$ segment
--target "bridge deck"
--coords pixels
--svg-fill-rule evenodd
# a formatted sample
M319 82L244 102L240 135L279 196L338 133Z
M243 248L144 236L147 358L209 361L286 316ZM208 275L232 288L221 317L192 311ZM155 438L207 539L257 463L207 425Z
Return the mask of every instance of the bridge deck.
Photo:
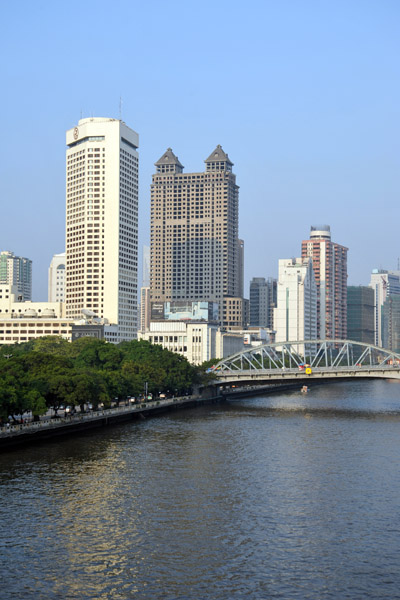
M304 370L291 368L273 369L254 369L223 371L216 373L216 383L223 384L235 383L242 384L249 382L255 382L260 383L272 381L286 381L305 380L328 379L371 378L380 378L400 380L400 367L385 365L377 367L372 366L350 367L339 367L335 369L329 368L313 368L311 374L306 374Z

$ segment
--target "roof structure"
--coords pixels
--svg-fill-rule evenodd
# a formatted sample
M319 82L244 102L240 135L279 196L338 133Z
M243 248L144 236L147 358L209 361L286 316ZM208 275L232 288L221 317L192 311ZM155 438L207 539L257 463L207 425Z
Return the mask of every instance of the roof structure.
M226 162L232 166L233 166L233 164L229 158L228 154L225 153L220 144L215 149L210 155L204 162L206 163L219 162Z
M173 152L171 148L168 148L167 150L162 156L155 164L155 166L172 165L176 165L179 167L183 168L183 166Z

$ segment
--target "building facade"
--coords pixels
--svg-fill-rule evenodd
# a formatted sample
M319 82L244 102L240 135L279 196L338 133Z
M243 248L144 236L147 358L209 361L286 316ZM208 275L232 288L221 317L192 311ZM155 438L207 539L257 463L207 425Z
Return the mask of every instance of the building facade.
M48 299L50 302L65 301L65 267L66 257L65 253L66 252L54 255L50 264L48 275Z
M15 256L13 252L7 251L2 251L0 254L0 284L6 284L10 286L16 287L17 295L20 296L22 301L31 300L32 298L32 261L27 258Z
M317 333L319 339L346 339L347 329L347 248L331 241L331 234L329 225L311 226L310 239L302 241L302 258L312 258L316 284L318 293L317 302Z
M279 259L279 276L277 290L277 307L274 312L275 341L299 341L317 338L317 288L314 276L312 258L307 258Z
M248 322L247 318L248 310L248 300L241 297L224 296L223 303L222 325L225 329L230 330L234 328L242 328L246 326Z
M205 160L206 170L201 173L184 173L182 164L169 148L155 164L157 173L153 175L151 190L151 213L150 290L151 302L162 302L176 300L209 301L219 303L220 321L223 313L223 299L227 296L238 297L242 295L243 266L243 248L238 239L238 187L232 169L233 164L221 147L217 146L216 150Z
M265 327L273 330L273 311L277 304L277 280L272 278L254 277L250 283L250 326L259 327Z
M91 311L100 318L118 327L117 342L136 338L137 328L138 217L138 134L120 120L108 118L80 119L77 126L67 131L66 175L66 313L69 318L81 318L82 308Z
M395 294L387 296L382 306L382 324L381 328L382 336L382 346L387 349L396 352L400 352L400 295L393 295Z
M369 287L373 288L374 296L374 341L375 345L382 347L383 346L382 323L382 307L384 303L389 296L400 296L400 273L395 271L391 271L380 269L374 269L371 274Z
M372 288L364 286L348 286L347 291L347 339L370 344L375 344L374 331L374 292Z
M6 345L26 342L41 337L50 335L55 336L60 336L67 340L71 340L71 330L72 320L65 319L65 305L61 302L41 302L23 301L19 292L18 286L10 286L7 284L0 284L0 345Z
M150 285L150 247L145 245L144 245L142 249L142 287L149 287Z
M208 322L186 321L170 321L156 322L151 321L149 331L138 333L140 339L144 339L154 344L158 344L171 351L183 355L191 364L200 364L213 358L222 358L230 355L243 349L243 335L221 331L217 324L213 324Z
M144 332L149 329L150 323L151 314L150 295L150 287L141 287L140 294L140 331Z

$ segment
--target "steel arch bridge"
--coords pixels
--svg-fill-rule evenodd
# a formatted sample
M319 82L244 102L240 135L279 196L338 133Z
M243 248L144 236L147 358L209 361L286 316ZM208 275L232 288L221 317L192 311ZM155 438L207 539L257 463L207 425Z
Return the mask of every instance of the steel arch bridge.
M318 379L381 378L400 379L400 354L373 345L347 340L305 340L290 342L279 342L258 346L235 354L220 361L212 370L216 377L215 383L222 384L240 384L259 383L311 379Z

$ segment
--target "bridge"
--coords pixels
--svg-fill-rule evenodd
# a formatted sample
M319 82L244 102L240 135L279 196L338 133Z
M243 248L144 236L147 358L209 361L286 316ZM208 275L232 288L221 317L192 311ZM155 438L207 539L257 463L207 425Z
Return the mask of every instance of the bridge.
M221 360L212 370L216 377L215 383L225 386L264 385L270 383L289 383L297 381L302 384L306 384L312 380L338 380L360 378L380 378L400 380L400 354L373 345L347 340L305 340L292 342L279 342L253 347Z

